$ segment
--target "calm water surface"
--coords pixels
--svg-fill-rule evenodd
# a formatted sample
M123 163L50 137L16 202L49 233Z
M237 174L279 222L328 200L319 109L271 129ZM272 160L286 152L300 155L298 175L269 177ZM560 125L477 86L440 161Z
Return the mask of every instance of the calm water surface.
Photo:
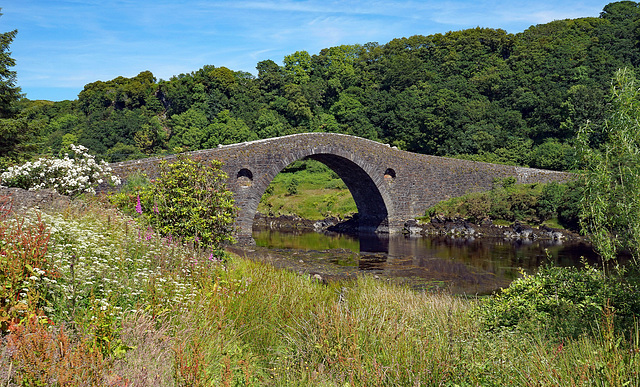
M491 238L456 238L443 236L411 237L384 234L355 237L341 234L299 233L285 233L268 230L256 230L253 235L257 245L270 249L287 250L310 250L325 254L325 260L335 256L334 263L338 267L351 266L356 272L366 272L385 278L410 284L420 288L446 288L456 293L479 294L488 293L505 286L524 272L533 273L541 265L548 262L563 266L580 266L583 259L593 264L598 262L597 256L588 244L577 242L510 240ZM350 259L345 260L343 251L352 252Z

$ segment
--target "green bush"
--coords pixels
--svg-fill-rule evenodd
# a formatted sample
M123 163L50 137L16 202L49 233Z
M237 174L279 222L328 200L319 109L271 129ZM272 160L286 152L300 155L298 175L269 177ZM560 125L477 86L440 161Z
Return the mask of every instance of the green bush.
M286 186L286 190L288 195L294 195L298 193L298 189L299 183L295 176L292 176L289 180Z
M580 181L575 181L567 184L567 189L557 210L559 222L565 227L574 230L578 230L580 226L581 206L581 202L584 196L584 192L585 188L583 183Z
M323 188L326 189L347 189L346 185L345 184L341 179L337 178L338 179L333 179L329 180L324 184Z
M570 267L558 267L547 265L540 268L535 275L525 275L493 297L484 299L479 309L480 317L485 328L489 330L512 329L528 333L541 333L556 338L574 337L594 331L595 326L602 322L606 313L613 313L616 328L631 332L635 322L634 318L640 311L639 289L635 281L630 281L618 274L609 274L588 265L582 268Z
M567 190L567 185L562 185L555 182L544 185L536 210L537 215L541 221L544 221L552 218L557 217L558 209L561 205Z
M224 183L227 177L220 167L221 163L217 161L206 163L197 162L185 156L178 156L177 162L172 163L162 162L160 166L160 176L154 181L149 189L141 192L136 210L146 218L155 230L164 234L183 238L189 242L193 242L201 246L220 247L222 243L233 240L234 230L233 226L237 210L234 205L231 191L227 190Z

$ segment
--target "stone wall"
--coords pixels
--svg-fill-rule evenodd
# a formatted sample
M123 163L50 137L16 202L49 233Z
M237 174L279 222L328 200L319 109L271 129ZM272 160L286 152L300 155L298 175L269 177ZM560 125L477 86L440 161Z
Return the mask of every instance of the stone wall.
M59 194L53 190L48 189L35 191L30 191L18 188L11 188L0 186L0 209L13 211L18 213L30 208L39 208L44 209L53 208L57 209L64 208L69 205L72 201L69 197Z

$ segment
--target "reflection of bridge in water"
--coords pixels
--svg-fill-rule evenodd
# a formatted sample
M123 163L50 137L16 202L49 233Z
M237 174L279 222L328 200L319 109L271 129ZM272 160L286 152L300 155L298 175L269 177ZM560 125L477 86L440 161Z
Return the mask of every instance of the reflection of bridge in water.
M306 133L231 145L188 153L191 158L204 161L215 159L223 162L223 168L229 177L227 187L234 192L234 197L239 209L237 223L240 241L252 242L252 226L259 202L269 184L280 171L292 162L302 159L314 159L328 166L342 179L354 198L359 213L359 226L362 231L391 232L400 232L407 221L423 214L426 209L440 201L467 193L487 190L492 187L494 179L515 176L519 183L528 183L567 180L569 175L565 173L431 156L402 151L380 143L353 136L328 133ZM112 164L114 173L125 179L132 173L143 172L152 178L156 176L159 162L164 159L170 161L174 156L163 158L151 158Z

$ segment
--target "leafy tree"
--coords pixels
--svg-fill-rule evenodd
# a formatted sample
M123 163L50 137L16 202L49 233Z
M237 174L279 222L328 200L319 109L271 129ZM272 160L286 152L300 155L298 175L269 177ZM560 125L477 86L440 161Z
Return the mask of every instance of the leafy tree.
M219 113L216 118L205 130L206 141L203 144L203 148L213 148L220 144L225 145L248 141L252 141L258 139L255 133L251 131L243 120L234 118L227 109Z
M156 79L150 71L145 71L132 78L118 77L110 81L105 82L99 81L86 85L79 95L79 100L82 110L88 115L97 109L110 107L121 110L126 108L129 109L137 109L151 101L148 96L156 90ZM158 109L157 102L152 108Z
M33 151L34 147L28 142L33 138L34 128L29 125L29 121L24 118L6 118L0 120L0 170L11 164L21 160L29 153Z
M640 65L640 53L638 50L638 34L640 31L640 4L632 1L620 1L608 4L604 7L600 17L605 20L610 22L602 30L601 35L608 49L616 59L620 60L624 65L636 66Z
M106 156L109 162L119 162L127 160L132 160L142 158L146 156L140 152L139 148L132 145L126 145L121 143L117 143L114 147L111 148L106 152Z
M311 57L307 51L298 51L284 57L284 71L294 83L299 84L305 83L309 80L312 60Z
M256 67L258 71L258 83L262 92L269 93L276 92L284 86L285 78L284 72L282 68L272 60L266 60L258 63Z
M585 233L591 235L594 246L605 260L615 259L618 251L622 249L629 250L636 262L640 256L640 179L640 93L638 82L633 71L625 68L616 72L611 92L611 101L612 109L602 127L585 126L581 131L578 138L582 148L583 161L587 167L584 177L585 182L584 197L582 204L582 227ZM601 144L590 142L595 138L602 140Z
M284 122L285 121L280 115L273 111L268 109L261 109L260 114L256 122L256 126L257 136L262 139L275 137L282 136L286 134L286 126Z
M573 147L566 143L561 143L556 139L547 139L544 143L533 149L530 155L530 167L554 170L567 170L572 168L575 163L575 151Z
M173 129L172 137L169 143L171 148L178 148L192 150L196 150L201 149L201 145L207 140L207 135L206 131L209 121L202 110L192 107L185 112L180 114L176 114L172 116L170 121Z
M30 149L24 144L33 137L35 131L26 118L13 119L15 114L15 104L21 96L20 92L20 88L16 86L16 72L10 69L15 65L15 61L11 56L9 49L10 45L17 34L16 30L0 34L0 168L4 167L12 161L16 161L20 159L20 154Z
M11 52L9 52L9 47L17 33L17 29L12 31L0 34L0 118L8 118L12 116L14 112L14 103L17 102L21 95L20 92L20 88L16 86L16 72L10 69L11 67L15 66L15 61L11 56Z

